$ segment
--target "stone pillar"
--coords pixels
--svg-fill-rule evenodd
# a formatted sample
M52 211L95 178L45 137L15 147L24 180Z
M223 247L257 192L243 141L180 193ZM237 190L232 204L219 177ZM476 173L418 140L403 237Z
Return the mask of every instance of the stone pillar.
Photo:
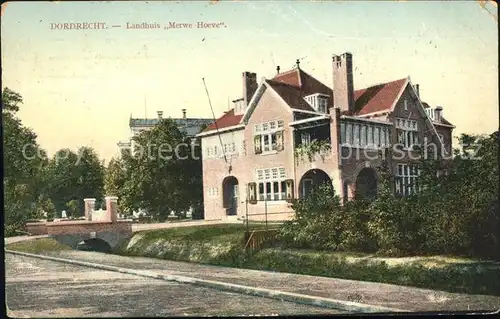
M333 106L330 110L331 121L330 122L330 133L331 149L328 160L332 163L332 170L328 172L330 175L336 193L339 194L341 193L343 188L342 177L342 171L341 154L342 150L341 141L341 109Z
M118 211L117 203L118 197L114 196L107 196L106 198L105 196L106 206L106 211L107 219L112 222L117 222L117 209Z
M87 221L91 221L92 219L92 213L95 209L95 205L96 199L94 198L86 198L84 199L85 207L85 218Z

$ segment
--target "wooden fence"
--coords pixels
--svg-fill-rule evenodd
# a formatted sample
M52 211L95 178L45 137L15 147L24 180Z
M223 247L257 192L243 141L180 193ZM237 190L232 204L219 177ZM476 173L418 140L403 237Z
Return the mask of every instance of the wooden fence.
M267 230L254 230L245 233L245 250L250 251L256 250L262 248L263 244L267 242L276 238L278 234L278 229L271 229Z

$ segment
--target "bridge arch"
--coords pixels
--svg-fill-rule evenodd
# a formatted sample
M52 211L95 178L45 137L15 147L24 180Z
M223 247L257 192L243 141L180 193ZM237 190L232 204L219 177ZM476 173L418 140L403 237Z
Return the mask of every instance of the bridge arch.
M107 253L112 251L112 246L106 241L100 238L89 238L78 243L76 247L77 250L90 251L103 252Z

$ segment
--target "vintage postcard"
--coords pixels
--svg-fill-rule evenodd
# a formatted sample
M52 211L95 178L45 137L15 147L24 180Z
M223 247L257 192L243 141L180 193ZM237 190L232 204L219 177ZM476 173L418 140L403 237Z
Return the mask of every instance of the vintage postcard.
M498 154L499 137L498 38L497 4L493 1L195 1L19 2L2 4L1 32L4 223L7 313L12 317L125 317L337 315L375 313L499 312L500 306L500 228Z

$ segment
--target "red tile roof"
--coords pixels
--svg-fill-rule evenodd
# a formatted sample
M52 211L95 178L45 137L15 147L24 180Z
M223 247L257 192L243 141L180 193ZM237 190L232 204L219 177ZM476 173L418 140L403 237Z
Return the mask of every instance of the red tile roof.
M310 111L314 112L314 110L303 98L311 94L320 93L333 97L333 93L331 89L301 69L295 68L293 70L278 74L271 80L265 80L283 99L291 108L301 110Z
M309 94L320 93L327 94L332 98L333 94L332 90L302 70L298 68L276 75L272 80L268 82L292 108L310 111L314 111L310 105L302 99ZM354 91L355 106L355 110L353 114L348 114L348 112L342 112L346 115L362 115L389 110L408 79L404 78L399 80L373 86L363 89Z
M305 92L296 87L289 84L278 82L271 80L266 80L267 84L269 84L281 97L291 108L301 110L309 111L314 112L314 110L304 99L304 97L312 93Z
M355 108L353 115L364 115L372 113L386 111L390 110L393 104L401 91L407 80L406 78L373 86L363 89L357 90L354 92Z
M215 122L206 127L203 131L204 132L228 127L233 126L239 124L240 121L243 115L234 115L234 109L232 109L226 113Z
M292 70L277 74L272 80L278 82L284 83L292 86L299 87L301 86L301 82L300 69L295 68L297 69L292 69Z
M290 107L297 110L315 111L304 99L307 95L318 93L326 94L333 100L333 90L299 68L296 68L289 71L277 74L272 80L266 80L266 83L274 89ZM376 85L363 89L354 91L355 109L353 114L343 110L342 115L359 116L378 112L389 111L407 82L407 78L404 78L390 82ZM234 115L234 108L217 120L218 129L230 126L237 125L240 121L243 115ZM204 130L204 132L216 129L215 124L212 124ZM445 124L450 124L444 119Z

